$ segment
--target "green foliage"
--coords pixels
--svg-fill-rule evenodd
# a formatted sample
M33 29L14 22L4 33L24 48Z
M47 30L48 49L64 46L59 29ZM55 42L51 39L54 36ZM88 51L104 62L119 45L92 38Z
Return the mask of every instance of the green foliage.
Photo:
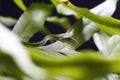
M13 0L16 5L20 7L19 8L23 10L23 11L27 9L23 2L23 0Z
M116 6L117 0L113 4L113 0L107 0L96 7L90 10L73 5L70 1L66 0L51 0L52 4L40 3L32 3L27 9L22 0L13 0L19 8L23 10L24 12L18 20L15 19L10 17L6 17L0 16L0 80L64 80L119 80L120 70L120 58L119 60L120 52L120 20L110 17L114 12L116 8ZM51 33L45 26L45 22L51 22L59 25L65 29L66 31L65 33L57 34L49 34ZM92 37L99 51L89 50L80 51L76 50L76 49ZM29 43L29 40L38 32L46 35L43 40L39 41L35 43ZM64 16L65 17L60 18L57 16L51 16L54 7L55 7L59 15L60 14ZM71 24L69 21L68 16L73 16L76 20L74 24ZM12 26L15 25L12 31L10 31L4 26ZM108 5L111 4L113 8L109 12L109 7L105 8L107 7L104 5ZM53 7L54 4L55 6ZM57 27L52 27L55 28ZM114 75L109 75L112 74Z
M16 80L21 80L21 78L23 74L24 73L20 70L11 57L2 53L0 53L0 64L1 62L0 67L1 68L3 73L8 74L6 75L13 77L18 79ZM13 73L14 71L14 75Z
M7 26L12 26L16 24L17 20L15 18L7 17L0 16L0 22Z
M52 5L40 4L36 3L34 4L33 4L25 11L16 24L13 30L13 32L17 34L24 42L28 42L32 36L36 33L40 31L45 33L49 33L47 29L44 27L44 22L45 24L46 19L50 14L52 10L53 6L52 8Z
M78 16L82 16L91 20L97 24L101 25L97 27L99 27L103 30L107 31L109 34L119 34L119 30L120 20L118 20L114 18L108 17L104 17L97 15L96 15L92 13L86 8L79 8L75 6L69 2L66 4L62 2L61 3L62 5L67 7L74 11ZM114 29L118 31L116 33L112 31L114 31ZM108 30L110 29L110 33ZM108 28L109 28L109 29L105 29Z

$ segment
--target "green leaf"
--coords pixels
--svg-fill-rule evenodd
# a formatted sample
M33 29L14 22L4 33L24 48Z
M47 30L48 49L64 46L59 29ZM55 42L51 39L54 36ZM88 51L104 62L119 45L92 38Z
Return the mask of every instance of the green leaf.
M61 41L69 44L73 47L74 47L75 50L77 48L85 42L85 40L82 33L83 28L83 24L82 19L79 19L79 20L75 22L71 28L67 30L69 31L65 32L67 33L63 33L59 35Z
M81 32L82 32L82 27L83 29L82 24L82 19L79 20L65 33L60 34L51 36L50 35L45 37L46 38L41 41L46 43L49 39L50 40L55 39L57 41L48 45L38 47L41 49L43 49L47 51L47 50L57 52L61 54L61 53L65 55L70 55L74 53L78 53L74 50L77 48L85 42L85 41Z
M6 17L0 16L0 22L5 25L8 26L12 26L16 24L17 20L14 18L10 17Z
M72 40L73 38L73 44L71 41L72 44L70 45L74 46L75 49L82 45L85 41L84 37L82 33L83 27L83 23L82 19L78 19L80 20L76 21L72 27L72 28L69 29L68 31L69 31L73 30L73 34L71 38Z
M13 32L17 34L22 40L22 41L26 42L30 41L29 40L35 33L40 32L46 33L46 34L50 32L44 27L44 24L47 18L50 14L52 10L53 6L48 4L43 4L35 3L31 5L23 14L20 18L17 23L13 29Z
M104 17L96 15L92 13L87 9L85 9L81 8L81 10L79 7L78 11L80 15L81 14L85 17L93 21L98 24L105 26L104 27L98 26L99 27L100 27L103 31L105 27L106 30L106 28L109 28L113 30L113 31L117 29L118 29L117 32L118 33L109 32L109 29L107 29L107 30L109 34L120 34L120 32L118 31L120 27L119 28L120 24L120 20L115 19L110 17ZM86 14L86 15L85 16L85 14ZM111 31L111 30L110 29L110 31Z
M113 33L109 32L109 29L107 30L109 34L119 34L120 32L118 30L119 30L120 26L119 28L120 24L120 20L118 20L114 18L108 17L104 17L96 15L90 12L88 9L84 8L80 8L73 5L72 3L68 2L66 3L68 4L66 4L62 2L60 2L58 1L58 2L71 9L75 12L76 12L76 14L80 15L78 16L82 16L86 18L87 18L96 23L104 26L105 27L100 28L103 30L104 30L104 28L108 27L114 31L114 30L118 29L117 32L118 31L117 33L114 33L112 32ZM56 0L56 1L57 1L57 0Z
M13 0L16 5L21 9L24 11L27 9L23 2L23 0Z
M44 56L54 58L55 59L59 57L59 58L62 57L60 58L65 57L67 57L65 55L61 54L60 53L55 51L42 49L29 46L25 47L27 48L29 52L34 53L34 52Z
M105 32L110 35L112 35L116 34L120 35L120 29L118 25L118 27L114 27L108 26L101 24L97 24L98 27ZM110 18L110 20L111 20L111 19Z

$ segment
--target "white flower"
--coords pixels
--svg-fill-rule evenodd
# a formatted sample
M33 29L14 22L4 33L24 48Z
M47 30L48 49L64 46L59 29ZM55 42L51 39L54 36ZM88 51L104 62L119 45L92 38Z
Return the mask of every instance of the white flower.
M119 0L107 0L105 1L92 9L90 11L95 14L102 16L109 17L107 16L112 16L116 9L116 5L118 1ZM83 33L84 35L86 40L90 40L89 39L93 34L95 32L99 29L98 28L95 23L88 19L84 18L83 19L84 27L86 28L83 29Z
M108 58L111 58L109 59L114 58L120 56L120 53L119 55L120 51L120 36L118 35L114 35L110 37L109 38L106 34L102 33L96 33L93 35L93 39L95 43L101 54ZM119 76L115 74L110 74L107 76L108 80L119 80Z
M93 39L97 47L101 53L105 56L109 58L113 58L119 56L120 54L119 55L120 51L120 36L118 35L114 35L110 37L109 37L103 33L96 33L93 35Z

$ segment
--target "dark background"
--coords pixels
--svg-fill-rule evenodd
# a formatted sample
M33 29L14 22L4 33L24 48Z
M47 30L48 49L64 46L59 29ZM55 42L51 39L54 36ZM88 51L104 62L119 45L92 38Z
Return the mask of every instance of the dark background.
M11 1L13 0L0 0L0 15L9 16L16 17L14 18L19 18L19 17L22 13L22 11ZM70 0L71 2L77 6L91 8L104 1L105 0ZM33 2L43 2L50 3L50 0L24 0L24 3L28 6ZM120 7L120 0L118 3L117 9L114 15L112 16L118 19L120 19L120 9L119 11Z
M10 16L18 19L23 12L23 11L18 8L12 1L13 0L0 0L0 15L5 16ZM70 0L73 4L80 7L84 7L91 8L104 1L105 0ZM89 41L82 45L79 49L83 49L90 48L97 50L96 46L94 44L92 39L89 40ZM32 2L41 2L50 3L50 0L24 0L25 5L29 6ZM115 12L113 16L115 18L120 19L120 1L119 1L117 6L117 10ZM60 33L65 31L63 30L62 29L58 27L59 28L56 28L50 31L53 31L53 33ZM37 41L38 39L38 41L42 39L39 39L41 35L37 34L39 35L33 37L35 38L31 41ZM74 17L69 17L72 23L74 22L74 19L71 19ZM47 23L49 24L47 25L56 26L58 25L52 24ZM54 15L56 15L56 12L54 12Z

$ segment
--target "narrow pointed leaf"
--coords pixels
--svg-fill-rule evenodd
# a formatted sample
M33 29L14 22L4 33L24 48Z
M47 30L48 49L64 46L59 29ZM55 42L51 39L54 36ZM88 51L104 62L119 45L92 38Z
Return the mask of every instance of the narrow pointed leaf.
M23 2L23 0L13 0L16 5L21 9L24 11L27 9Z

